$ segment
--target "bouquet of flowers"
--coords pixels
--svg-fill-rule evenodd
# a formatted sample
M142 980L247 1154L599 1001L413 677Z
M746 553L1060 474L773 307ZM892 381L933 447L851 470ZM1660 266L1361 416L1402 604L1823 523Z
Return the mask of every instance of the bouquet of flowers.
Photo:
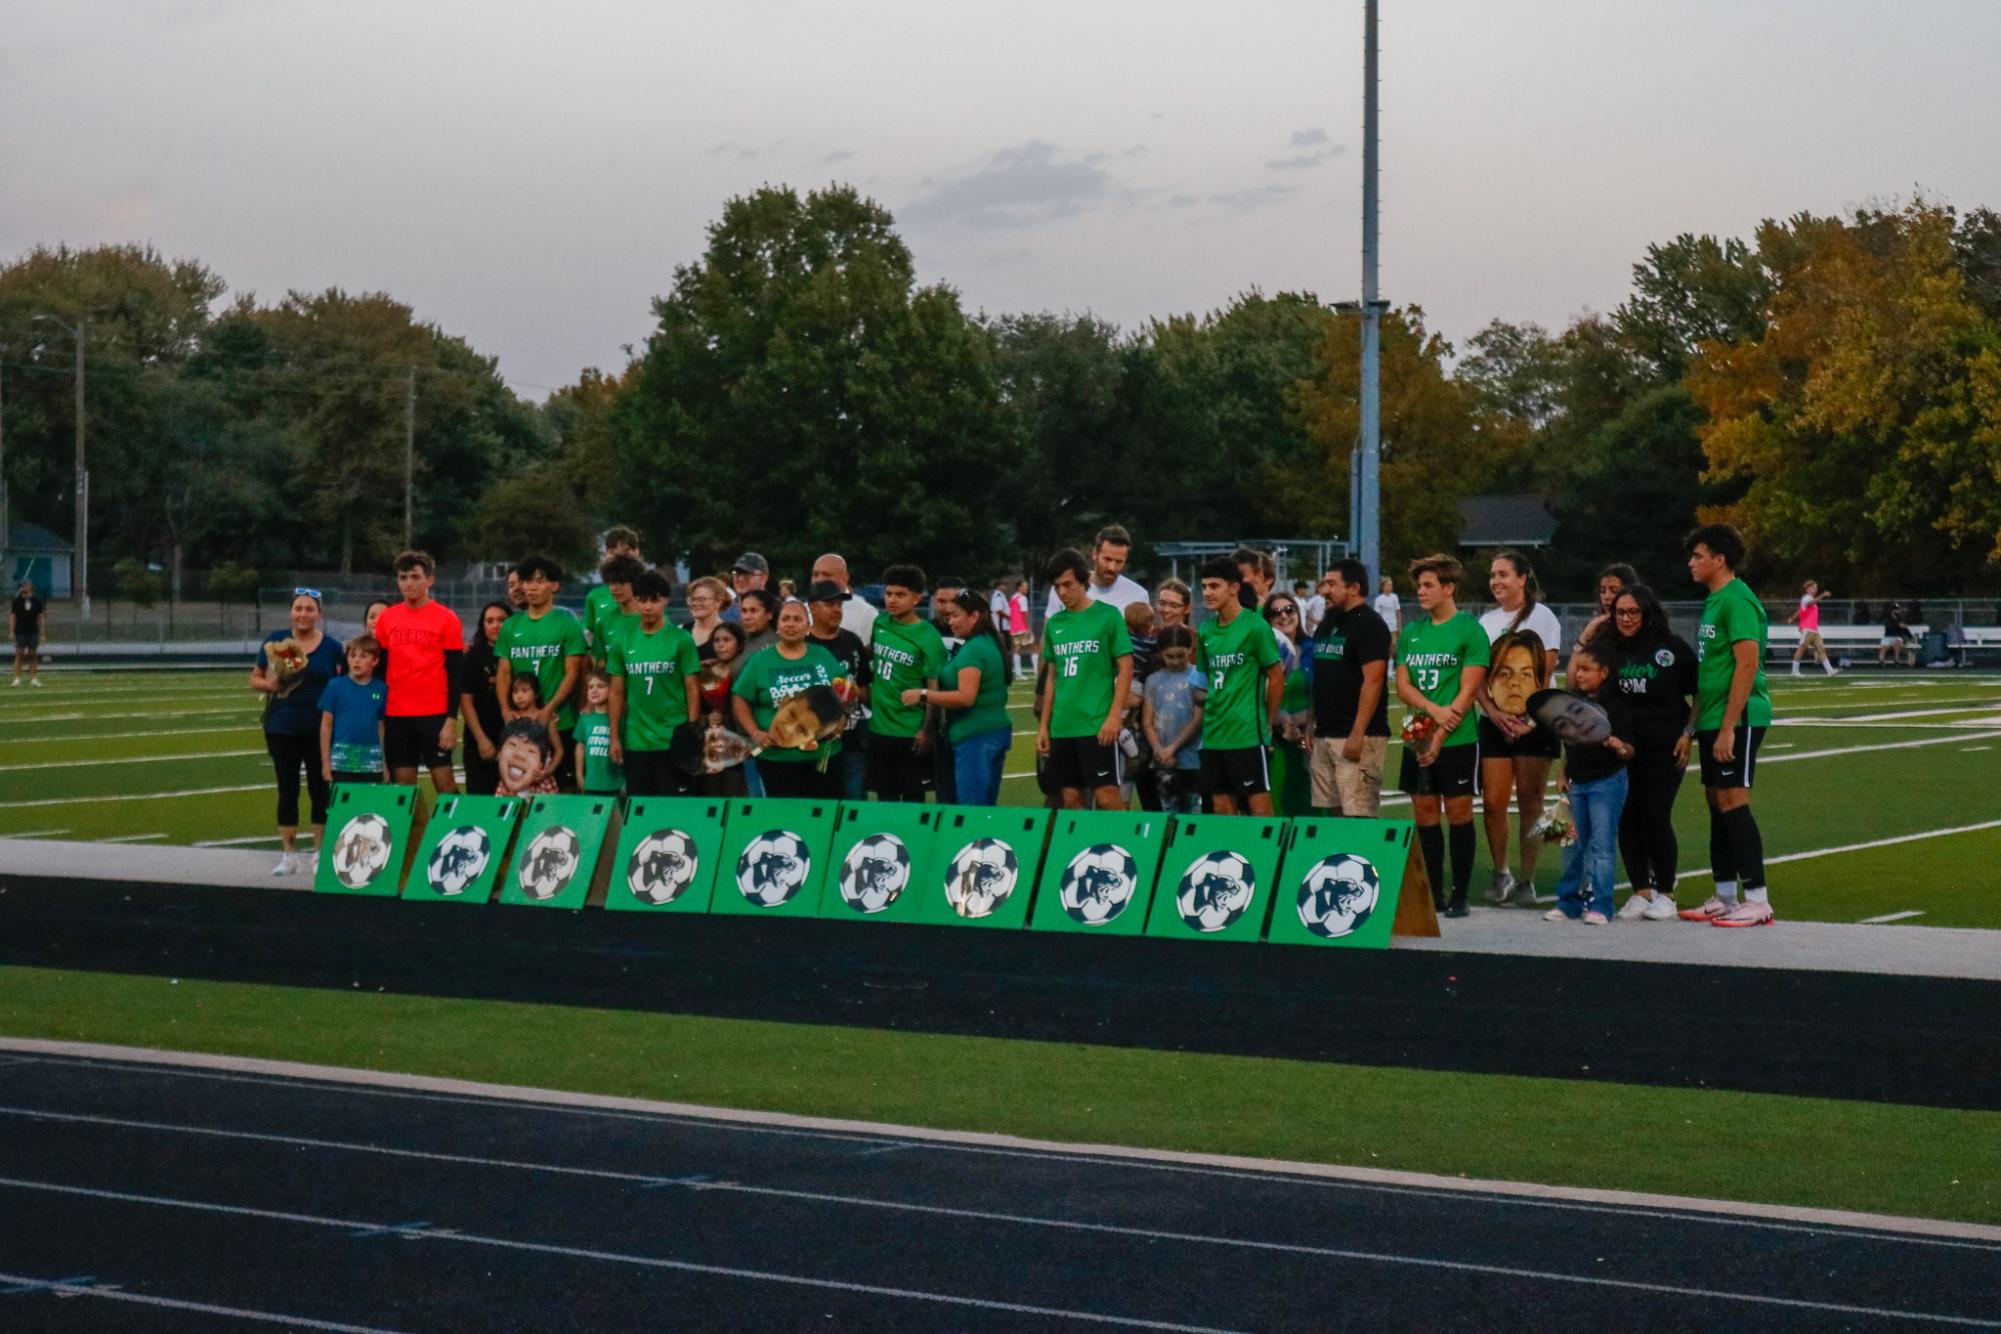
M1531 836L1538 837L1545 843L1552 843L1567 847L1575 844L1577 836L1570 804L1567 798L1560 798L1547 809L1542 817L1530 830Z
M1434 719L1427 714L1417 713L1411 715L1404 723L1402 729L1402 739L1407 746L1420 747L1428 744L1437 732L1439 726Z
M264 654L268 668L279 684L273 696L287 695L302 682L309 658L294 637L288 637L264 644Z

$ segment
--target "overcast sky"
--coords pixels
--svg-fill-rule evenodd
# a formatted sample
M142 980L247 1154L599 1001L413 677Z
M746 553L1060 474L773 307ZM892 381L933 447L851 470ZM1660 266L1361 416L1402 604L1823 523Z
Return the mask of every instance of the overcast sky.
M796 3L768 0L441 3L5 0L0 53L0 258L40 243L148 240L170 255L200 257L239 290L384 289L488 354L531 397L593 365L620 366L677 263L696 258L724 198L766 184L850 182L894 211L924 280L954 284L971 310L1084 309L1128 327L1154 315L1214 309L1251 285L1351 299L1358 287L1362 0L1063 0ZM1616 306L1645 243L1690 230L1744 235L1762 217L1906 196L1917 186L1951 203L2001 205L2001 0L1383 0L1383 291L1457 341L1496 317L1560 325L1578 311Z

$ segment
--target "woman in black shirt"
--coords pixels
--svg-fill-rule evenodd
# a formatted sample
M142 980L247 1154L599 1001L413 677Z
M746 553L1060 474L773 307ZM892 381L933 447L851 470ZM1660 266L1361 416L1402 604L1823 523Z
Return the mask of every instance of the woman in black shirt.
M491 796L497 789L499 777L497 754L504 726L497 690L498 659L494 651L494 641L513 610L506 602L491 601L482 608L478 627L465 657L460 709L464 730L463 759L467 792Z
M1633 712L1635 754L1628 765L1629 789L1619 828L1620 851L1634 892L1620 911L1620 917L1671 921L1678 915L1674 899L1678 844L1672 821L1673 808L1687 766L1693 729L1697 674L1696 653L1686 641L1672 633L1659 598L1645 585L1634 583L1614 598L1610 627L1591 641L1614 671L1619 691Z

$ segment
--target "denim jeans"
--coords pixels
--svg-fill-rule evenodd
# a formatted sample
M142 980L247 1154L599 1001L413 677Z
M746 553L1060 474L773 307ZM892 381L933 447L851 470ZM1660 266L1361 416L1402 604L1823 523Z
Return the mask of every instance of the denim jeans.
M1608 916L1612 913L1618 826L1628 790L1628 774L1623 768L1611 776L1590 782L1573 783L1568 793L1577 841L1564 849L1562 873L1557 886L1557 907L1574 919L1590 908Z
M762 798L766 795L764 786L755 759L746 757L742 762L741 767L745 779L747 795L753 798Z
M831 766L837 774L840 799L846 802L860 802L866 798L868 761L867 748L868 732L866 726L849 731L843 738L843 749Z
M957 804L972 806L997 806L1005 763L1013 740L1012 728L1002 728L955 741L952 745Z

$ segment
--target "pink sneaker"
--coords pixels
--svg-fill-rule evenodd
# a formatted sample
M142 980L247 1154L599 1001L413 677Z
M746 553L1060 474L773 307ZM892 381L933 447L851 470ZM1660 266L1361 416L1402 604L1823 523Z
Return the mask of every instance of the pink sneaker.
M1753 927L1774 924L1775 915L1769 903L1752 901L1747 899L1728 912L1711 920L1712 925L1718 927Z
M1719 897L1713 896L1698 907L1679 910L1678 916L1683 920L1699 922L1710 921L1721 917L1730 912L1734 905L1724 901Z
M1601 926L1609 924L1609 918L1604 914L1595 910L1588 910L1582 914L1580 921L1586 925Z

